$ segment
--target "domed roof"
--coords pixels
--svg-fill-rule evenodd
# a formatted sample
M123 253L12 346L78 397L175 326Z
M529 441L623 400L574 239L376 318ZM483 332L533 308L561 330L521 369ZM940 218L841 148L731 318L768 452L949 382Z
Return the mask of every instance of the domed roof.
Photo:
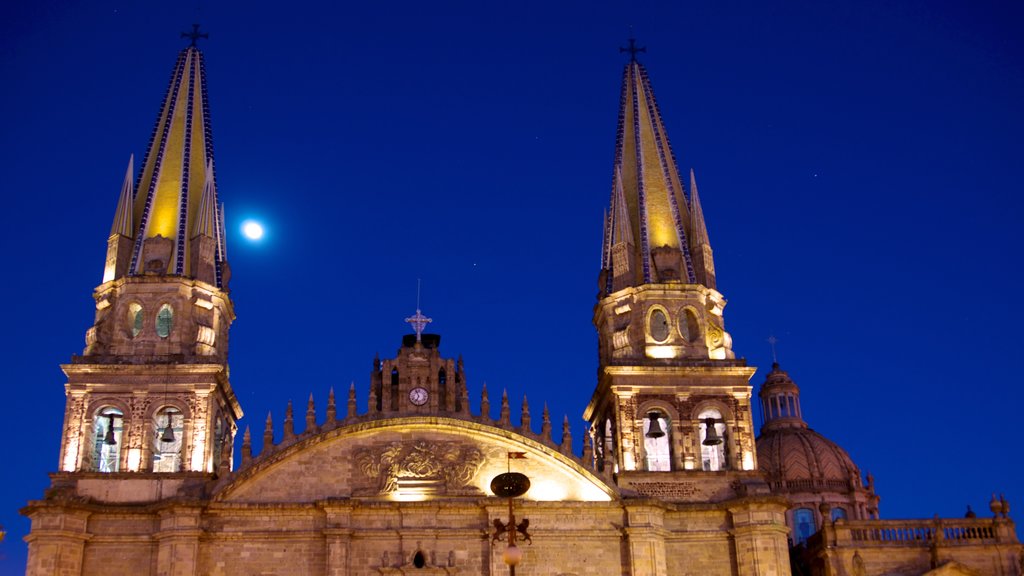
M859 487L860 481L859 471L845 450L815 431L804 427L786 427L768 430L757 439L756 444L759 468L766 474L773 487L793 489L821 488L846 489Z
M845 450L815 431L809 428L803 419L799 399L799 388L775 362L760 392L765 423L756 442L758 465L775 491L816 491L825 490L845 492L849 490L861 488L860 472Z

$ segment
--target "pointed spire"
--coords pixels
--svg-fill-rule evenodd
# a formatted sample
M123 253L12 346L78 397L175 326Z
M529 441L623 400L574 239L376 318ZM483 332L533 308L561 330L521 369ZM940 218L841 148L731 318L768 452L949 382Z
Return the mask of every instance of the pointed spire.
M693 244L696 246L703 244L710 244L703 213L699 197L694 171L691 167L690 174L690 198L691 232Z
M263 441L263 446L262 451L265 452L274 446L274 436L272 420L272 414L268 411L265 427Z
M486 382L484 382L482 387L481 398L481 417L490 419L490 406Z
M356 389L354 381L351 381L348 396L348 402L346 412L346 419L352 417L357 416L357 404Z
M528 433L532 432L531 427L531 421L527 397L524 393L522 402L521 415L521 427L522 431Z
M509 401L506 389L503 389L502 396L499 421L501 425L510 426L510 412Z
M592 445L592 437L593 429L588 427L583 436L583 452L582 456L587 468L593 470L594 468L594 457Z
M294 429L293 410L292 403L289 399L287 404L283 428L283 436L282 441L286 442L295 438Z
M326 428L333 428L337 422L337 414L334 388L330 387L328 401L326 411L326 418L324 426Z
M209 237L214 240L213 257L217 270L213 280L221 281L221 265L225 262L226 254L222 204L218 202L209 104L207 98L205 70L202 53L193 45L179 52L142 166L132 202L130 229L135 237L129 274L158 273L194 277L192 252L197 249L186 236L195 233Z
M697 282L713 289L716 288L716 280L712 249L708 235L695 179L694 170L690 170L690 211L691 251Z
M317 427L316 424L316 415L313 394L311 393L307 404L306 419L304 433L311 433L316 432Z
M564 454L572 454L572 443L571 426L567 414L564 414L561 450Z
M247 424L243 436L243 441L241 449L241 455L242 461L241 465L243 468L249 465L252 459L251 435L249 426Z
M553 440L551 436L552 428L549 411L546 401L544 404L542 416L542 426L541 433L542 439Z
M217 224L217 207L215 195L213 173L213 163L212 158L207 161L204 177L204 182L203 191L194 224L192 236L196 236L203 235L214 239L218 235Z
M113 223L111 230L111 235L121 235L130 238L134 237L134 231L132 227L132 208L134 196L133 180L134 164L134 153L130 157L118 202Z
M631 60L626 64L623 76L611 194L610 219L606 224L604 266L606 283L602 288L606 294L627 287L650 283L677 282L696 283L688 238L690 217L678 168L646 70L635 58L635 43L630 50Z

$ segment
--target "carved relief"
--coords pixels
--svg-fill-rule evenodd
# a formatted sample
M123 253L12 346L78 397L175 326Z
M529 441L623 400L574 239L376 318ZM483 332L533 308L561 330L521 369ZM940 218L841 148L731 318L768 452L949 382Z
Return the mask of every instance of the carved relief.
M417 484L452 490L468 487L477 474L484 461L484 453L476 447L454 442L438 442L418 441L413 443L397 442L361 449L356 452L356 461L359 468L368 479L376 481L376 493L384 495L398 491L403 480L417 480Z
M150 398L146 397L132 397L129 402L130 422L129 420L127 444L129 448L141 448L143 443L144 427L146 420L145 416L152 402Z

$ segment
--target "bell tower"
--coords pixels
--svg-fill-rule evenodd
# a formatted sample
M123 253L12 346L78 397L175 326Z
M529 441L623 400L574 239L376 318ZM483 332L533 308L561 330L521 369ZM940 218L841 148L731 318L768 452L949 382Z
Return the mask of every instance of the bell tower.
M584 416L591 424L597 467L615 472L653 472L754 470L756 464L749 381L755 370L733 354L731 338L724 326L725 297L717 291L713 255L693 170L686 187L679 171L646 69L635 57L639 51L631 39L629 60L623 73L609 210L606 214L598 297L593 320L599 339L599 381Z
M133 181L134 158L130 159L107 243L107 255L101 284L95 289L95 324L87 330L85 351L61 367L67 376L66 405L60 464L61 472L214 472L223 467L229 469L236 421L243 415L228 380L228 330L235 316L228 292L230 272L226 257L223 204L219 204L203 55L194 43L202 35L193 29L192 45L179 52L143 163Z
M370 381L369 400L369 413L391 416L438 414L469 414L468 390L466 384L462 359L443 358L439 351L441 335L424 333L425 326L433 320L425 317L418 308L416 314L405 320L413 326L414 333L403 336L402 345L395 358L387 359L374 358Z

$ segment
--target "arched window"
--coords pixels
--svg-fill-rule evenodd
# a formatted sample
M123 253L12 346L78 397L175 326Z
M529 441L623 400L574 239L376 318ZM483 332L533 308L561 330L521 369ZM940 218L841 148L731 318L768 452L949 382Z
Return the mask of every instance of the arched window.
M182 460L183 426L183 414L175 407L168 406L160 409L154 416L151 428L151 436L153 440L153 472L177 472L181 470Z
M398 410L399 398L399 372L396 367L392 369L391 376L390 392L391 394L391 410Z
M138 336L141 332L143 327L143 313L142 306L137 303L130 303L128 309L128 324L133 338Z
M688 342L696 342L700 336L700 330L697 318L693 310L686 308L680 316L679 321L679 327L681 336Z
M419 568L424 568L426 565L426 560L424 555L422 551L417 551L413 559L413 563L414 567Z
M122 443L123 421L123 412L115 407L104 407L96 412L93 424L93 461L95 470L101 472L118 472L120 465L120 448Z
M668 340L670 331L668 319L664 311L659 308L655 308L651 313L649 317L649 332L653 340L660 343Z
M172 329L173 319L173 310L169 304L165 304L160 307L156 317L156 330L159 337L166 338L170 335Z
M699 434L702 464L702 469L708 471L723 470L727 468L726 449L726 427L719 410L709 409L699 413Z
M220 466L223 459L223 453L227 436L227 425L222 417L219 414L215 419L213 453L213 467L216 471Z
M805 543L809 537L813 535L816 531L813 511L809 508L799 508L793 512L794 526L793 530L794 534L794 544L800 544Z
M447 410L447 400L448 394L446 370L442 367L438 373L438 386L439 406L441 410Z
M834 521L841 519L847 519L847 513L845 509L841 507L836 507L831 509L831 520Z
M646 471L671 471L670 427L667 415L652 409L643 420L644 446L646 461Z

